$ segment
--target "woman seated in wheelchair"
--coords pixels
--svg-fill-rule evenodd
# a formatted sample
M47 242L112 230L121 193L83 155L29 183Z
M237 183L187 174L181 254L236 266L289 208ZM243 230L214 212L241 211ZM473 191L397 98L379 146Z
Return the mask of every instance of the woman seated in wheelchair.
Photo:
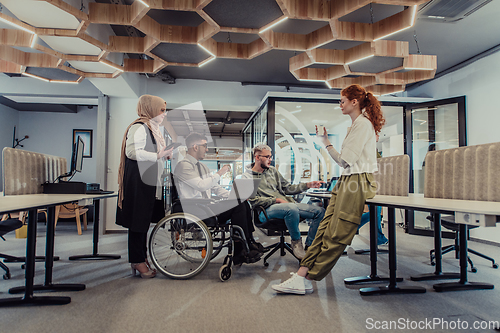
M230 192L218 185L221 176L230 170L230 166L225 165L218 172L211 174L209 168L199 161L204 160L207 150L207 139L204 135L193 132L186 137L185 143L188 150L185 158L178 162L173 174L176 187L184 212L189 212L202 220L209 226L214 223L223 224L230 220L232 225L240 227L243 232L241 239L234 237L235 248L233 262L236 266L243 263L253 263L259 261L264 251L264 247L259 243L255 241L252 234L255 229L252 222L250 205L245 201L239 203L233 200L222 200L215 202L210 202L212 190L218 197L227 198ZM204 199L210 203L208 208L204 209L199 205L187 205L183 199L201 199L200 203Z

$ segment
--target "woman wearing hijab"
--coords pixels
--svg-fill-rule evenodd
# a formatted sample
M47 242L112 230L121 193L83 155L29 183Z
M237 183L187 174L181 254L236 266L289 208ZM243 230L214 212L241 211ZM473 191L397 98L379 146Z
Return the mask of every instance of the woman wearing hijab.
M138 270L142 278L153 278L156 274L156 270L151 269L147 260L147 233L151 222L159 220L162 216L153 216L155 204L159 206L157 200L161 200L162 191L160 179L164 159L170 159L173 149L165 150L166 145L160 127L166 113L166 102L158 96L144 95L139 98L137 106L137 113L139 117L128 126L122 141L121 154L118 176L119 190L116 223L128 229L128 246L129 260L134 276Z

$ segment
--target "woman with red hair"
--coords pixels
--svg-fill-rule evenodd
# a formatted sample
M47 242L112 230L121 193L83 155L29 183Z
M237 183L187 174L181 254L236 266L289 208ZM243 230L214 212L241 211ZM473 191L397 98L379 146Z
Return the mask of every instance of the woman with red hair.
M271 286L275 290L283 293L304 294L313 292L312 280L321 281L332 269L342 254L347 245L350 245L360 223L366 199L374 198L376 189L373 172L377 171L376 136L380 131L385 122L380 103L375 96L359 85L351 85L341 91L340 107L343 114L350 116L352 123L343 142L340 153L335 149L328 139L326 129L320 134L327 150L336 163L344 169L343 173L334 188L325 215L318 228L315 239L307 250L306 255L301 261L299 270L295 273L291 273L292 277L280 284Z

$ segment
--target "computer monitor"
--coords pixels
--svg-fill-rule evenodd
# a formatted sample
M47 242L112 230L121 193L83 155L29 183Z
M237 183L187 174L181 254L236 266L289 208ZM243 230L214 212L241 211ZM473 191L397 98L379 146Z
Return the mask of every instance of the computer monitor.
M83 160L83 156L85 145L83 139L79 136L78 135L77 141L74 145L73 147L71 165L71 173L80 172L82 171Z
M83 140L79 135L77 138L77 142L73 144L73 146L70 164L70 171L57 177L56 182L61 180L62 178L67 177L72 177L74 176L76 172L80 172L82 171L83 161L83 156L84 152L85 144Z

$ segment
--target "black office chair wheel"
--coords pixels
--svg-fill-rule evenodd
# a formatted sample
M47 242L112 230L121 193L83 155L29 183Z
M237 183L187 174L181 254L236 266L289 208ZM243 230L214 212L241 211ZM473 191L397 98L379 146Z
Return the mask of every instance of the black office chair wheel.
M429 264L431 264L431 266L435 266L437 264L433 261Z
M9 273L7 273L3 275L3 279L6 280L10 279L11 278L11 274Z
M229 280L232 274L232 268L228 265L227 264L222 266L221 267L219 271L219 277L222 282Z
M496 263L491 266L496 269L498 268L498 263L497 265Z
M471 267L471 272L474 273L478 272L477 271L477 270L474 266L472 269Z

